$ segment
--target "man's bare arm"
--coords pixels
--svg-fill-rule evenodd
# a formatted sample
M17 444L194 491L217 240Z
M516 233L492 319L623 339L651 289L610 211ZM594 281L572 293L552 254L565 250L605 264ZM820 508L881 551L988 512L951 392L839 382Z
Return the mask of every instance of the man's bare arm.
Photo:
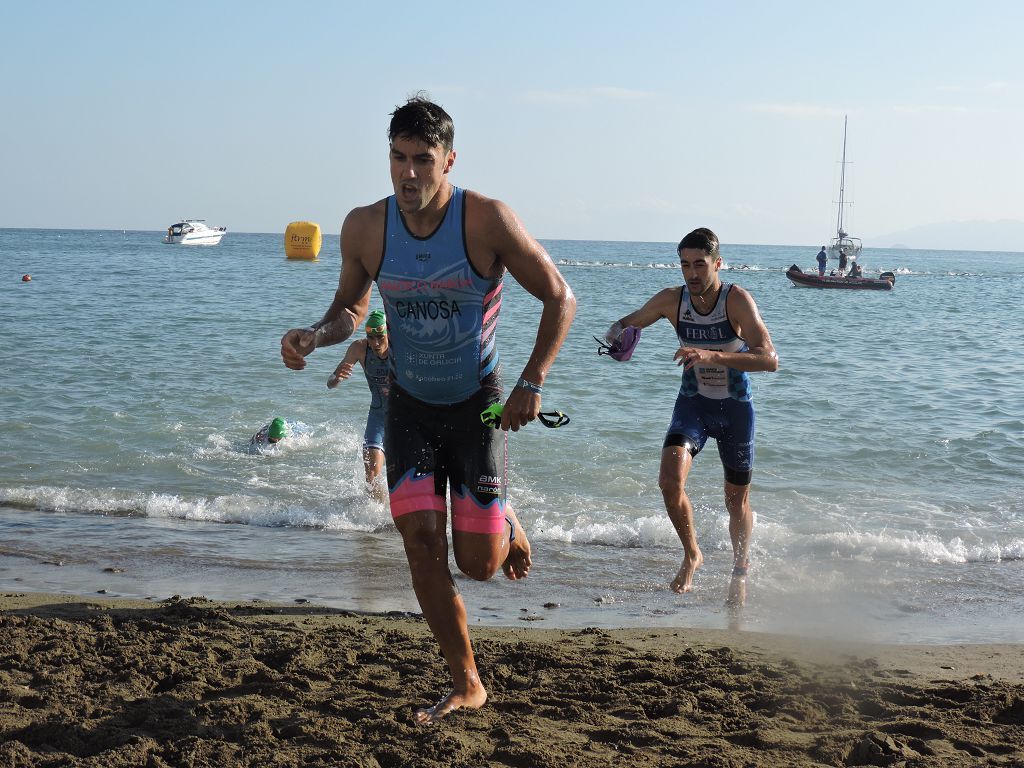
M372 277L367 265L373 258L373 243L379 248L382 235L376 234L376 205L351 211L342 226L341 239L342 266L339 284L331 304L321 320L306 328L291 329L281 338L281 356L286 366L300 371L306 364L305 358L317 348L339 343L349 338L365 316L369 302Z
M620 331L628 327L646 328L663 318L672 321L678 308L681 288L665 288L650 299L639 309L625 316L614 323L611 330L618 326Z
M738 286L734 286L728 298L728 310L736 325L738 334L747 343L748 351L739 355L742 359L741 370L774 372L778 369L778 357L769 333L750 294ZM728 367L737 367L726 361Z
M503 203L493 200L481 200L484 227L499 262L519 284L542 303L543 307L533 349L520 376L528 382L542 387L566 337L576 311L576 301L573 292L544 249L527 231L513 211ZM535 418L540 409L540 394L521 388L514 388L507 399L502 426L516 431L521 426Z
M497 234L496 252L501 263L518 283L544 304L533 351L522 373L523 378L538 384L542 384L562 345L575 315L576 301L571 289L542 246L530 235L512 210L499 201L488 201L494 206Z

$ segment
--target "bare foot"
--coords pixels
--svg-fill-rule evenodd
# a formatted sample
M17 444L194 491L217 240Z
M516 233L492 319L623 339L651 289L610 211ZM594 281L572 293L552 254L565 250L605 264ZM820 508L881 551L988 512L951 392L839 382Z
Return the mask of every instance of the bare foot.
M509 552L502 566L503 571L508 579L515 580L526 578L532 564L531 555L531 548L524 530L513 510L511 504L507 504L505 510L506 516L511 520L515 527L515 532L509 547Z
M417 710L414 716L415 722L419 725L428 725L436 722L449 713L459 708L478 709L482 707L487 699L487 694L483 686L479 686L475 694L468 693L462 694L452 691L433 706L428 708Z
M727 598L726 605L730 607L740 607L744 605L746 597L746 582L748 566L734 566Z
M680 594L692 591L692 582L695 571L703 565L703 556L698 548L695 558L691 559L689 553L685 556L681 566L677 575L670 585L671 589Z

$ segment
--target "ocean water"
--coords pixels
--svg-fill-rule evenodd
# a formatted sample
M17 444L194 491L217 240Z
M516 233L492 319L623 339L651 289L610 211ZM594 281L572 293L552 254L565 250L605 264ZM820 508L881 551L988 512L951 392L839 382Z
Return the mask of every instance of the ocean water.
M669 324L651 327L628 364L597 356L593 336L662 288L682 282L672 243L543 241L579 298L577 319L545 388L545 406L569 412L573 423L556 431L533 425L509 437L512 497L534 547L534 570L524 583L458 579L473 624L553 626L696 626L911 642L1024 642L1024 254L866 249L860 258L866 273L897 272L893 292L837 292L793 288L783 274L792 262L812 270L817 247L725 245L723 278L752 292L781 355L778 373L753 375L758 440L752 499L756 520L747 606L739 613L723 608L731 559L720 464L712 444L698 457L688 485L705 560L689 596L666 589L683 556L656 487L660 449L679 381ZM235 600L307 601L315 605L370 611L417 611L402 547L387 511L365 495L359 449L370 394L359 377L329 391L325 383L346 345L317 350L305 372L288 371L279 360L279 338L286 329L317 320L331 300L339 274L338 236L326 236L319 263L285 261L282 235L229 233L216 248L166 246L155 232L27 230L0 230L0 327L6 355L0 386L0 589L161 599L176 594ZM497 337L508 379L519 374L533 343L540 306L509 279ZM262 457L247 452L248 437L276 414L309 424L312 432Z

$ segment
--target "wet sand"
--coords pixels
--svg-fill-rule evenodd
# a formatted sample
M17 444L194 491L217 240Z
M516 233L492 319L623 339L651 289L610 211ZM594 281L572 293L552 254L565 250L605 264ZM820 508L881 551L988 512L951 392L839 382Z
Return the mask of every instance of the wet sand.
M447 693L447 671L425 623L416 616L370 616L303 605L215 603L202 598L132 601L26 594L0 594L0 766L170 766L349 766L361 768L483 766L1024 766L1024 657L1019 646L836 646L756 633L682 629L564 630L474 627L470 628L489 702L481 711L457 711L433 726L415 726L412 713Z

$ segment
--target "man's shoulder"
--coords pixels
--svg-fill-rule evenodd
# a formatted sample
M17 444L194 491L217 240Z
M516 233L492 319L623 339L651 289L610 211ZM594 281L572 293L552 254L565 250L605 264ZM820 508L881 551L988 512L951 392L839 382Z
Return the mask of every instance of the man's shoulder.
M372 253L379 253L379 243L383 240L386 217L386 207L387 199L385 198L369 205L353 208L346 217L342 226L341 233L343 250L359 249L363 245L375 244L372 249Z
M364 226L379 222L383 223L386 213L387 197L373 203L363 206L359 206L351 210L346 217L343 228L348 227L350 224L354 226Z
M351 210L345 218L345 220L354 219L360 221L369 218L384 218L384 213L387 209L387 198L381 198L381 199L369 205L361 206L357 206Z
M729 283L729 293L727 299L727 306L731 309L737 309L752 308L756 307L756 303L749 291L734 283Z
M658 293L654 294L648 302L648 305L653 307L663 316L674 323L676 317L683 290L683 286L675 286L661 289Z
M504 210L510 210L508 206L500 200L488 197L473 190L463 189L465 211L467 220L476 221L484 221L493 220Z
M655 300L666 301L666 300L678 302L682 295L685 286L671 286L661 290L653 297Z
M502 201L471 190L464 190L464 212L467 238L471 248L480 247L507 255L521 245L524 235L529 238L524 227L511 207Z

